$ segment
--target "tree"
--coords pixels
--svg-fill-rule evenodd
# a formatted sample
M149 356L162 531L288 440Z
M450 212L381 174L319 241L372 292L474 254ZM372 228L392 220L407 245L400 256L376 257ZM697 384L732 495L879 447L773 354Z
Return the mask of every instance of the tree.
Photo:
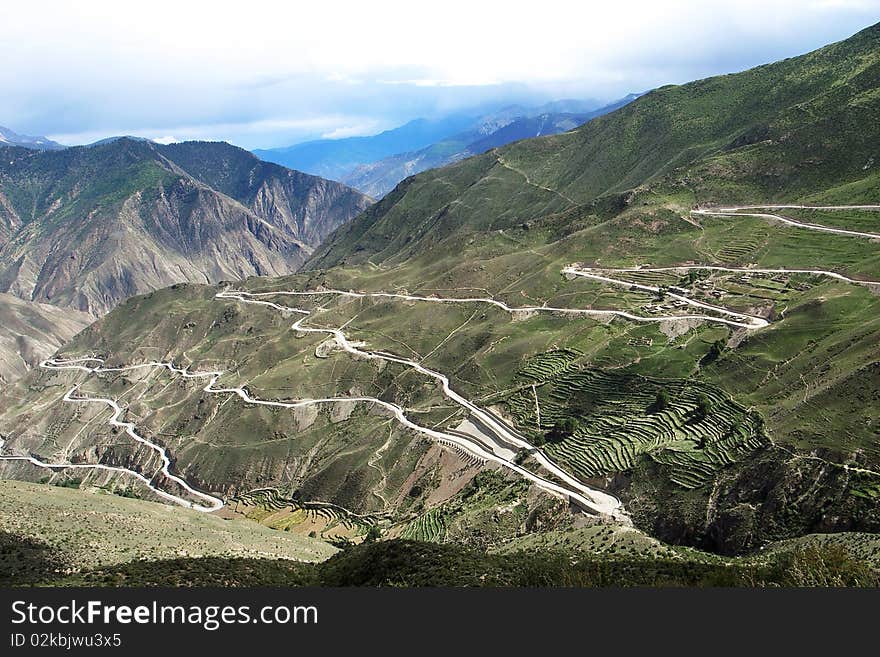
M573 417L565 417L558 421L557 421L551 430L547 435L547 439L553 442L558 442L573 434L578 429L578 423Z
M376 524L370 526L366 535L364 539L364 543L371 543L381 538L382 533L378 525L374 525Z
M719 339L712 343L709 350L702 360L703 365L716 361L722 354L726 345L725 341Z
M658 412L668 408L670 401L670 394L665 388L661 388L657 394L655 400L649 409L650 412Z
M706 395L701 393L697 397L697 405L695 410L695 414L698 420L701 421L705 419L709 415L712 410L712 404L710 399Z
M574 418L570 417L564 417L558 424L563 432L570 435L576 431L578 427L578 423Z

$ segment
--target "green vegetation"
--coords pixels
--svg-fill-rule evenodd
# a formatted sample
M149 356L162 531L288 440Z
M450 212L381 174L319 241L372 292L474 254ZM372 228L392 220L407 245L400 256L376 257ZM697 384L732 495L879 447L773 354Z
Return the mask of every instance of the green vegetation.
M811 197L847 194L843 202L858 203L848 188L858 181L875 177L875 170L864 167L875 155L866 136L877 134L879 98L876 91L880 60L877 45L880 28L876 24L847 40L801 56L738 73L655 90L615 112L592 121L572 132L512 144L493 154L476 157L438 171L427 172L401 186L357 220L336 233L308 264L313 268L369 259L375 263L437 248L440 239L460 239L461 234L488 228L511 228L525 220L559 220L575 205L580 216L615 212L642 203L763 202Z
M662 388L658 391L653 403L649 409L652 412L659 412L668 408L671 400L670 394L666 388Z
M257 525L179 510L170 516L164 506L112 496L18 482L1 483L3 513L0 517L0 585L120 586L714 586L877 586L880 581L880 541L875 534L814 535L774 544L754 556L730 558L664 545L631 528L597 523L577 529L547 526L512 539L516 532L503 526L495 546L472 541L467 548L460 539L449 545L402 539L381 540L377 532L358 546L350 544L331 558L332 547L313 554L318 565L291 560L303 556L300 545L321 545L316 541L296 541L288 532L263 529ZM522 484L482 472L483 480L463 490L457 503L425 515L440 516L467 535L486 535L487 525L473 524L480 519L479 509L494 509L486 519L497 526L499 509ZM535 510L526 515L535 523ZM471 519L461 526L465 514Z
M435 508L416 518L405 527L401 534L401 538L416 540L435 542L439 543L445 538L446 530L445 521L442 510Z
M310 501L300 501L282 496L277 489L261 489L237 495L229 500L232 511L270 528L287 532L292 531L324 540L332 544L342 546L353 540L374 540L381 536L380 524L384 519L381 514L355 514L344 508L333 504Z
M318 565L268 559L190 558L148 562L138 561L72 575L50 574L39 546L23 544L5 534L0 534L0 559L14 553L18 564L27 564L26 572L16 573L1 583L16 585L35 584L61 586L392 586L570 586L582 587L661 586L737 586L744 587L813 586L877 586L880 581L879 573L838 546L812 546L786 550L768 559L708 560L677 558L600 557L551 551L494 555L458 546L399 540L374 542L351 548Z

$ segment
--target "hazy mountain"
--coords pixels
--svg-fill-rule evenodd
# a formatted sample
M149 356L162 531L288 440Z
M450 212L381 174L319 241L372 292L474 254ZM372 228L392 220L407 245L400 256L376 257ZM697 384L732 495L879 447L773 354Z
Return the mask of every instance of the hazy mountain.
M369 198L340 184L260 161L248 152L224 143L193 142L168 146L122 138L100 145L45 152L6 147L0 166L0 290L30 300L69 307L101 315L126 297L184 281L207 282L256 275L277 275L295 270L325 235L369 206Z
M446 165L457 161L518 140L572 130L585 122L614 110L637 98L639 94L632 94L622 99L597 109L586 102L569 100L557 101L535 108L526 108L519 106L510 106L482 117L467 130L442 140L418 151L397 154L370 164L361 165L341 178L343 182L376 198L381 198L405 178L425 170Z
M495 134L493 145L501 145L513 140L570 130L589 119L618 107L638 96L633 94L604 108L598 101L563 99L533 107L510 105L488 112L461 113L438 119L417 119L402 126L373 136L317 140L286 147L253 151L261 159L343 182L375 198L380 198L404 178L429 168L441 166L478 153L488 148L478 142Z
M0 126L0 146L18 146L31 149L40 150L62 150L64 146L45 137L22 135L15 132L8 128Z
M268 149L260 149L253 151L261 159L327 178L337 180L347 172L362 164L373 162L393 154L419 149L466 128L474 122L474 116L456 114L438 119L416 119L396 128L385 131L376 135L335 139L324 139L305 142L291 146Z

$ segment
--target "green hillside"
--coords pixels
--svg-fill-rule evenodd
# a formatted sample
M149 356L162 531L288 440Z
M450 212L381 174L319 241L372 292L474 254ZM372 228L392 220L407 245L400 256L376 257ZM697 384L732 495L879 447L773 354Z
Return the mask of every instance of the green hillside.
M240 520L230 520L186 510L170 515L166 506L127 497L102 489L79 491L69 487L53 486L16 481L1 481L0 489L0 584L23 583L98 568L113 568L131 561L155 562L179 557L252 558L269 558L308 562L323 561L337 550L322 541L283 532L277 532ZM16 555L16 544L22 552Z
M462 234L509 228L531 220L559 229L597 213L600 218L645 204L679 209L701 203L804 201L855 203L876 201L878 155L876 151L880 128L880 23L847 40L801 56L738 73L658 89L569 133L523 141L443 169L425 172L405 182L380 203L324 244L306 266L320 269L344 262L399 262L405 257L439 250L445 238L459 240Z

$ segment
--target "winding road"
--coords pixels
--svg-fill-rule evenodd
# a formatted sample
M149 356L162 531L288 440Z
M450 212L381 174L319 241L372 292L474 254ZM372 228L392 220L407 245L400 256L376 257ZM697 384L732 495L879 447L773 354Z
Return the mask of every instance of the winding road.
M822 210L880 210L880 205L851 205L829 206L785 205L762 205L758 206L740 206L709 209L697 209L691 210L691 214L710 216L746 216L773 220L796 227L805 229L871 239L880 239L880 234L843 229L799 221L776 214L764 213L741 212L745 210L753 210L768 209L772 210L789 209Z
M332 397L291 401L262 400L251 396L244 387L217 387L222 371L192 372L168 362L153 362L117 367L105 367L102 358L46 359L40 367L56 370L74 369L93 374L121 372L139 369L162 368L188 379L208 379L202 391L212 394L235 395L248 404L287 408L342 402L362 402L380 406L391 412L401 425L444 444L456 446L484 461L494 462L520 475L546 491L566 498L585 509L625 522L629 519L620 501L612 495L589 487L567 473L506 423L453 390L446 376L415 361L382 351L368 351L349 340L341 328L318 328L305 325L312 312L267 301L265 297L338 295L353 298L384 298L433 303L486 303L512 314L545 312L586 316L617 316L639 322L658 322L693 319L755 330L769 326L767 319L695 300L684 294L663 290L666 295L692 307L716 314L640 316L625 311L539 306L514 307L496 299L485 297L446 298L382 292L358 292L328 289L312 291L284 291L254 292L223 290L214 296L218 299L258 305L282 312L303 315L289 328L304 333L326 334L341 349L356 357L400 364L439 382L444 395L467 412L481 430L471 434L445 432L420 425L409 419L403 407L374 397ZM49 463L30 455L1 455L0 460L25 461L43 468L97 469L134 476L162 498L198 511L211 512L224 507L223 499L195 489L170 471L171 460L165 448L138 434L133 423L121 421L124 410L113 399L78 395L80 383L64 394L63 401L70 403L101 403L112 408L111 425L123 428L132 439L157 453L162 465L151 478L128 468L98 464ZM880 282L852 279L836 272L812 269L733 268L711 265L686 265L663 267L597 268L569 265L560 273L658 294L661 288L615 278L612 273L653 272L681 272L698 269L739 273L775 273L820 275L859 285L880 285ZM820 206L748 206L691 211L695 214L718 216L749 216L769 218L802 228L859 237L880 238L880 234L853 231L799 222L773 214L740 212L751 209L880 209L880 206ZM549 479L527 470L512 460L511 454L520 449L528 449L532 456L556 481ZM153 481L160 473L206 504L198 504L158 488Z
M240 291L221 291L215 297L223 299L234 299L240 302L267 306L279 310L305 314L291 326L291 330L307 333L326 334L332 336L339 347L350 354L367 359L396 363L409 367L439 382L445 396L472 414L492 435L485 434L490 440L485 445L470 436L439 431L413 423L400 406L373 397L351 398L338 398L330 400L309 400L309 402L351 400L371 402L391 410L402 425L440 441L457 445L478 458L497 463L521 475L547 491L567 497L587 509L622 520L627 519L621 503L613 496L586 486L554 463L516 432L491 414L472 403L453 390L446 376L415 361L385 352L362 350L350 341L341 329L308 327L303 324L310 315L309 311L291 308L260 299L260 297L292 295L299 296L319 296L328 292L275 292L251 293ZM564 482L563 486L533 473L510 460L506 455L505 446L533 450L532 456L551 474ZM255 402L283 406L295 406L307 402Z
M681 316L677 315L656 317L657 321L668 321L672 319L691 319L696 318L753 330L766 327L770 322L761 317L733 311L721 306L710 304L693 299L685 295L667 290L662 294L692 306L736 318L731 320L706 315L692 316ZM568 266L562 270L564 274L568 274L600 281L623 287L645 291L655 294L661 294L661 287L636 283L611 277L603 274L596 274L594 269L572 266ZM605 272L610 270L598 270Z
M55 469L73 468L78 469L95 469L111 471L130 475L138 479L159 496L185 507L200 511L209 512L218 510L224 506L223 500L195 489L182 479L169 471L171 460L165 448L138 434L133 423L120 421L123 411L116 401L108 398L83 396L74 396L81 386L77 384L64 395L63 401L77 403L102 403L113 408L113 414L109 421L111 425L122 428L131 438L155 451L159 456L162 463L160 468L153 476L148 478L139 472L126 468L101 464L82 464L48 463L31 456L0 456L0 460L23 460L44 468ZM175 367L169 363L152 362L123 367L107 368L102 366L90 367L82 363L104 363L102 359L91 357L84 357L69 360L49 359L40 363L41 368L58 370L73 369L93 373L121 372L139 369L162 367L188 378L210 377L212 383L220 376L219 372L192 373ZM191 494L208 502L207 506L193 503L183 498L160 489L152 482L159 473L178 484Z
M739 273L794 274L800 274L825 276L837 279L847 283L868 286L880 286L880 281L854 279L832 271L817 269L762 268L752 267L730 267L711 265L681 265L661 267L602 268L590 268L572 265L578 269L585 272L594 271L630 273L645 272L663 272L682 273L692 270L706 270Z

